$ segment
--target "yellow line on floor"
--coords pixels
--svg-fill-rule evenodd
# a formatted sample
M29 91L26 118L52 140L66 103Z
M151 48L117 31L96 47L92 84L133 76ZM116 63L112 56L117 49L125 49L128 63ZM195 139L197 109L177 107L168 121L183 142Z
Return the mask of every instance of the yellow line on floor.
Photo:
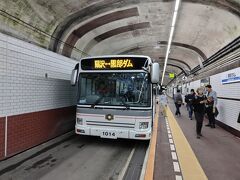
M203 170L200 164L187 140L177 122L169 107L167 107L167 116L170 128L172 132L173 139L175 144L177 155L179 160L180 166L184 180L206 180L208 179Z
M156 113L154 121L153 128L152 137L150 141L150 148L148 158L146 169L145 173L144 180L153 180L154 167L155 155L156 146L157 136L158 121L159 107L157 104L156 110L157 108Z

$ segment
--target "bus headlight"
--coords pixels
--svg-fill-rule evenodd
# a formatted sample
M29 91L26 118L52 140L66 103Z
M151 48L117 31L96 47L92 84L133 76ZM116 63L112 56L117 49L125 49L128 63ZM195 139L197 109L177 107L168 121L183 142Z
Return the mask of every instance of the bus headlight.
M76 123L79 125L83 125L83 119L82 118L78 118L77 116L76 121Z
M139 129L147 129L148 128L148 124L150 123L147 122L139 122Z

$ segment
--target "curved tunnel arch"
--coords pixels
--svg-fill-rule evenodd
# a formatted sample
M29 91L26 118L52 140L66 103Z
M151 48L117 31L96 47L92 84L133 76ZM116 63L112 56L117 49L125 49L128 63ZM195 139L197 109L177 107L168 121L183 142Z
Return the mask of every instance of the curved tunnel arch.
M107 1L103 1L92 5L81 10L68 17L57 26L53 33L52 38L49 45L49 49L50 49L56 52L56 50L57 52L59 47L60 41L63 37L65 33L65 32L70 31L69 29L73 24L77 24L78 23L83 22L89 18L89 13L92 9L96 9L95 10L92 14L91 12L91 17L99 15L106 12L110 11L115 8L120 8L138 4L142 3L142 1L140 0L124 0L119 3L119 1L115 0L111 0L111 3ZM212 6L226 10L238 16L240 16L240 12L239 11L240 5L237 3L233 1L228 0L224 2L218 1L213 1L215 2L210 1L194 0L187 0L182 3L186 2L197 3ZM67 44L63 45L68 47L64 49L72 49L77 41L79 40L79 37L75 37L73 32L69 35L73 37L69 38L74 41L70 42L70 41L64 42ZM149 0L148 3L155 2L159 2L156 0ZM170 1L166 1L166 2L170 2L174 0L168 0ZM109 4L111 4L112 5L110 7ZM67 50L70 51L72 50Z
M150 26L150 22L140 22L142 23L129 24L131 25L123 26L119 27L106 32L97 36L88 42L84 49L85 52L89 52L97 43L99 43L104 40L120 34L122 33L129 32L141 29L149 28Z
M207 59L207 57L200 49L196 47L191 45L178 42L172 42L172 46L183 47L183 48L190 49L197 53L201 58L203 61ZM162 44L167 45L168 42L166 41L159 41L160 46Z
M206 53L204 53L198 48L194 46L182 43L176 42L172 42L172 45L178 47L180 47L192 50L193 51L200 56L202 60L206 60L207 58L205 54ZM141 47L137 46L133 46L135 47L128 47L127 46L128 50L120 51L120 54L128 53L135 50L139 50L145 48L146 46ZM165 43L162 43L162 45L167 46L167 42L165 41L160 41Z
M66 42L68 45L64 45L62 53L63 55L68 56L70 57L72 52L72 48L77 42L82 37L87 33L97 28L98 27L102 26L111 22L116 21L121 19L125 19L130 17L137 16L139 15L137 7L133 7L135 8L131 8L123 10L115 11L104 15L94 19L78 28L73 31L67 38ZM69 44L72 46L68 46Z
M187 75L187 73L182 67L175 64L167 63L168 66L172 66L177 68L181 70L183 72L184 72L185 75Z
M206 56L199 48L189 45L181 43L175 42L171 42L177 47L179 46L187 49L193 51L201 57L201 59L206 58ZM144 50L142 49L146 48L150 46L144 46L144 45L140 47L139 46L127 47L128 50L124 50L119 52L119 54L128 54L129 52L133 52L137 50ZM191 70L191 68L188 63L184 61L176 58L169 58L170 60L175 61L181 63L185 66L190 70ZM165 59L165 56L161 56L157 59ZM165 46L168 44L164 43L162 44ZM198 59L196 62L199 63ZM152 45L151 47L153 47Z
M189 71L191 70L191 67L185 62L181 60L173 58L167 58L170 60L178 62L182 64L183 64L183 65L188 67ZM159 59L165 59L165 57L159 57Z

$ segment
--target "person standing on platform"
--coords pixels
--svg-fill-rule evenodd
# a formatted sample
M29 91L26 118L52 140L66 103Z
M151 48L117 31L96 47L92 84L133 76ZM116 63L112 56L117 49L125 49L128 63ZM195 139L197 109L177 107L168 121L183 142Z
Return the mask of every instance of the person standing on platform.
M161 111L165 118L166 116L166 109L168 102L168 100L165 92L161 92L163 93L161 94L159 100L160 98L160 101Z
M216 110L217 100L217 94L216 92L212 90L212 86L211 85L207 85L206 87L207 92L206 97L207 95L206 107L206 111L209 121L210 122L206 125L204 126L208 126L212 128L215 128L215 117L214 115Z
M197 93L192 101L193 109L194 109L194 113L196 121L196 128L197 138L201 138L199 137L202 136L201 129L202 131L202 127L205 111L205 107L206 97L207 96L203 95L203 88L198 88L197 91Z
M181 94L179 89L178 89L176 94L174 94L174 101L176 108L175 116L176 115L177 117L177 115L181 116L180 108L183 103L182 95Z
M195 97L195 94L194 89L191 89L190 94L187 94L185 97L185 99L187 110L188 111L190 120L192 120L193 108L192 101Z

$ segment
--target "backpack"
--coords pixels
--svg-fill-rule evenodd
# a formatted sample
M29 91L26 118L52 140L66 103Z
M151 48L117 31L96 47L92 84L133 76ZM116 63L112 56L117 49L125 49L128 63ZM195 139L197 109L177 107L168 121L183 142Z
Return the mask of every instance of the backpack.
M181 94L177 94L176 99L176 103L178 104L182 104L182 98Z
M189 95L186 95L185 98L185 102L187 103L191 102L189 100Z

